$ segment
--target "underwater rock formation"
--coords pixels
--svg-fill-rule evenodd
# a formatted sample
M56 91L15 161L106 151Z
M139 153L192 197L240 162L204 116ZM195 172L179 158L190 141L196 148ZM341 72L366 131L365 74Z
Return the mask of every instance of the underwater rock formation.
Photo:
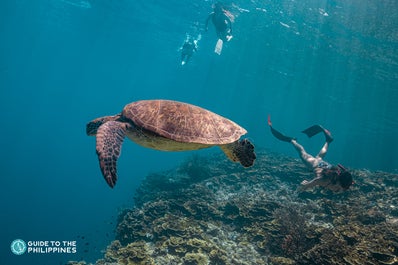
M367 170L352 170L355 182L350 190L342 193L335 193L319 188L303 192L296 192L303 179L311 180L313 176L302 164L299 160L267 152L259 152L255 167L244 169L227 161L221 155L207 158L195 156L183 163L176 169L147 176L135 194L135 206L122 212L119 217L116 229L116 238L108 247L103 258L97 261L95 265L166 264L382 264L398 264L398 175L381 172L371 172ZM69 262L68 264L86 264Z

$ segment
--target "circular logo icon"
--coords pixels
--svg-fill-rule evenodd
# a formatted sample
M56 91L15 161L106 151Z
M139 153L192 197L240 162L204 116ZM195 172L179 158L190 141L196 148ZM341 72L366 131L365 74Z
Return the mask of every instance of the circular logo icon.
M12 241L11 246L11 251L16 255L21 255L25 253L27 249L27 245L26 244L23 240L19 239L15 239L17 240Z

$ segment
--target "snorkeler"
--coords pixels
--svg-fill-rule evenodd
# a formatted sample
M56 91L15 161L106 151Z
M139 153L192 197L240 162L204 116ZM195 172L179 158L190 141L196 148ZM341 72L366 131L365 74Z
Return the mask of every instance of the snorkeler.
M190 59L192 57L193 53L197 51L198 47L198 42L200 38L200 34L196 40L193 40L193 38L189 36L186 39L184 43L180 49L181 51L181 65L185 65Z
M315 178L310 181L304 180L301 184L300 190L303 190L311 188L315 186L320 186L331 190L335 192L347 190L353 183L352 175L348 171L346 168L339 164L336 166L332 165L325 161L323 159L327 152L329 145L333 140L330 132L319 125L312 126L303 131L309 138L321 132L323 132L325 136L325 143L319 153L314 157L306 152L303 146L297 143L296 139L282 134L273 128L271 120L269 115L268 120L268 125L270 126L271 132L276 138L282 141L290 142L298 152L304 164L314 172Z
M230 41L232 38L232 26L231 17L233 20L233 15L228 11L224 9L222 4L220 2L216 2L218 3L213 4L213 11L208 17L206 21L205 26L206 32L208 29L208 24L210 19L211 19L215 27L218 38L217 45L216 43L215 51L217 54L221 54L223 43L225 41Z

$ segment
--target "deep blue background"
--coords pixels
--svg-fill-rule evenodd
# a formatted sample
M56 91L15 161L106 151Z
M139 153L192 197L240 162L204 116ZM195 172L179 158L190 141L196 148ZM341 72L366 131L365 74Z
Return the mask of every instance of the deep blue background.
M299 132L311 124L319 123L330 129L335 137L326 160L342 163L348 167L397 172L398 98L398 30L397 0L373 1L369 0L245 1L225 2L236 18L234 25L234 39L225 45L221 57L212 52L217 38L211 24L208 32L202 32L204 22L211 9L211 1L100 0L96 1L62 0L8 0L0 2L0 103L1 135L0 169L2 181L1 201L2 205L0 260L6 264L58 264L63 261L83 259L93 261L102 256L100 252L112 239L116 216L120 208L132 206L134 191L147 174L174 167L192 153L167 153L145 149L129 141L125 142L119 164L119 182L113 190L109 189L101 175L95 153L95 138L85 136L85 124L96 117L118 113L129 102L141 99L167 98L196 104L230 118L247 129L250 137L257 147L296 156L292 146L274 140L266 125L266 116L271 113L276 128L298 138L310 152L317 153L324 137L307 138ZM10 253L9 243L16 238L27 240L78 240L78 253L74 255L30 255L16 256ZM187 34L196 36L202 33L198 51L186 66L180 66L178 50ZM213 148L200 153L221 152Z

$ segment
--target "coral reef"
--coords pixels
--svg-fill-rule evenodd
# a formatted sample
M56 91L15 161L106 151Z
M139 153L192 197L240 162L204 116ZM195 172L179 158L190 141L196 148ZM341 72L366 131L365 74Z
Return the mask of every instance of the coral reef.
M336 194L326 190L317 188L304 192L298 192L297 188L302 180L312 178L312 173L307 171L299 160L267 152L259 152L256 164L253 168L244 169L218 156L206 158L196 156L186 161L178 168L165 172L149 175L143 182L135 194L135 207L124 210L119 216L115 240L109 245L103 258L97 261L96 265L124 264L307 264L398 264L398 179L398 175L381 172L372 172L365 170L352 170L356 184L348 191ZM69 262L69 264L86 264Z

